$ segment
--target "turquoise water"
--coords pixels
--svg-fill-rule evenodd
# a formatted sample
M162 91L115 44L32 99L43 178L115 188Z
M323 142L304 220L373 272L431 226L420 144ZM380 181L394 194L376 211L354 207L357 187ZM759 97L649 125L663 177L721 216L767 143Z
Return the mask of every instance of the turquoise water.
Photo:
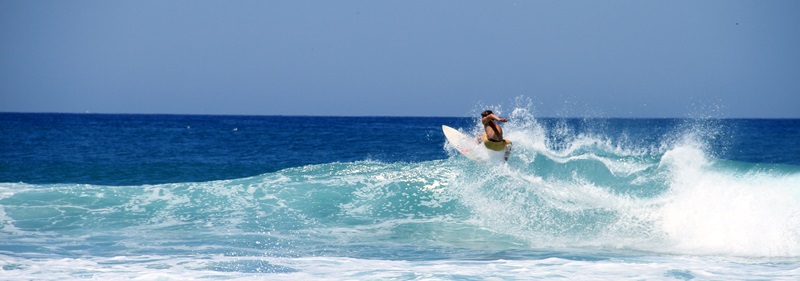
M3 280L128 279L159 280L353 280L376 279L428 280L541 279L572 280L753 280L796 280L800 275L800 154L795 144L800 134L800 120L569 119L538 119L517 108L504 128L515 146L509 162L472 162L451 149L440 132L442 123L475 135L481 130L475 118L409 118L273 117L1 114L3 154L0 189L0 259ZM291 121L291 131L274 130L275 126Z

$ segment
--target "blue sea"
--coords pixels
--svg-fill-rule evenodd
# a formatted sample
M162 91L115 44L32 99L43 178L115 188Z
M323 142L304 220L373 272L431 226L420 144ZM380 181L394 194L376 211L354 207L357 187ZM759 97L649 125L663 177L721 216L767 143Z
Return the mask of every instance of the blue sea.
M521 107L498 113L511 119L502 126L514 145L509 161L471 161L447 144L440 125L447 125L476 136L482 129L477 118L137 115L0 113L0 280L562 280L799 280L800 268L800 120L686 119L541 118Z

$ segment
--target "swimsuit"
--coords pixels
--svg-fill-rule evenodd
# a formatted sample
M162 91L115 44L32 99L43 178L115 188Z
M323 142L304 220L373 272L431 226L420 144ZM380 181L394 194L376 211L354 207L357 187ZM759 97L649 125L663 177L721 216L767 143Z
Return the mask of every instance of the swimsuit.
M488 138L486 133L482 134L482 139L484 144L488 149L496 151L500 151L506 148L507 145L511 142L507 140L500 140L490 139Z

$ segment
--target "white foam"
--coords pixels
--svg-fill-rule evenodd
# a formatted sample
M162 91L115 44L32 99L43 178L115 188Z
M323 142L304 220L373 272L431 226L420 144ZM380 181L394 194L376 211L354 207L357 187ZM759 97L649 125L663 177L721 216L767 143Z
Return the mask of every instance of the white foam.
M492 168L488 171L465 169L461 175L453 178L450 186L459 196L459 200L471 209L478 224L497 232L510 234L542 247L560 247L569 243L579 246L615 247L680 254L716 255L754 257L800 257L800 181L800 175L767 171L750 171L722 165L706 154L706 145L697 131L691 129L667 140L658 148L621 148L597 137L580 136L570 139L561 150L548 148L542 127L533 119L517 116L521 124L508 123L508 139L515 138L513 157L531 165L536 154L544 155L559 164L588 160L600 162L616 177L635 177L625 183L653 191L641 192L647 196L639 197L621 192L617 186L606 186L590 181L597 174L582 170L572 170L572 175L536 175L526 170ZM597 233L569 233L570 223L588 230L594 229ZM592 218L582 215L593 211L601 214ZM651 161L661 153L660 162ZM575 134L564 126L565 134ZM605 152L612 157L598 156ZM573 217L565 220L562 215Z
M664 232L674 244L674 251L686 253L734 255L743 256L800 256L800 174L788 175L766 172L737 172L713 166L699 150L685 147L681 147L665 154L662 164L669 170L671 191L668 195L668 201L663 207L663 216L662 227Z
M443 280L466 279L502 280L558 279L565 280L674 280L678 279L747 280L757 279L778 280L796 280L800 275L797 269L798 262L782 263L765 263L698 257L627 257L575 260L553 257L509 260L505 259L485 260L420 260L416 261L363 259L343 257L301 257L297 258L206 256L134 256L70 258L56 258L44 257L28 259L0 255L3 280L198 280L213 279L236 280Z

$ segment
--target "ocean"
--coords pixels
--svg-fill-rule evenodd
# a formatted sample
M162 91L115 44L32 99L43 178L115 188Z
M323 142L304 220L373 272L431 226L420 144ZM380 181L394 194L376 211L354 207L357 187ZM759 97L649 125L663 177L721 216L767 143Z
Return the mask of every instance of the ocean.
M448 145L440 128L444 124L476 136L481 130L478 117L320 117L0 113L0 280L595 280L800 280L800 120L724 119L704 118L674 119L538 118L522 107L500 113L511 120L501 126L514 144L509 161L470 161Z

